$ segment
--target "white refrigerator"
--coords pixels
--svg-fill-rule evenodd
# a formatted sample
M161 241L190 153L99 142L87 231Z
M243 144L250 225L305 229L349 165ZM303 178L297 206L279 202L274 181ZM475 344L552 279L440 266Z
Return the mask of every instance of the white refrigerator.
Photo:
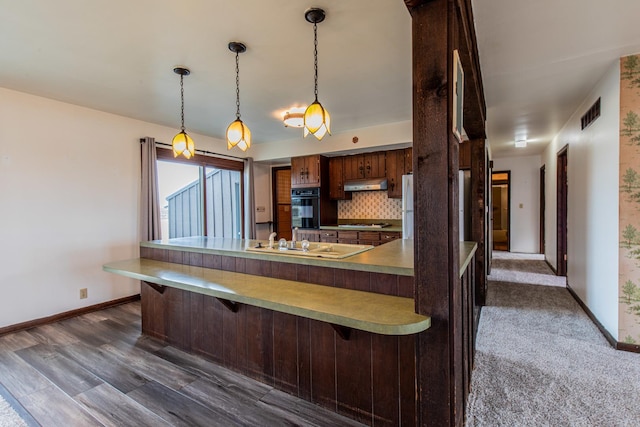
M402 188L403 192L402 203L402 219L403 239L409 239L413 240L414 236L414 213L413 194L414 196L413 187L413 175L402 175Z

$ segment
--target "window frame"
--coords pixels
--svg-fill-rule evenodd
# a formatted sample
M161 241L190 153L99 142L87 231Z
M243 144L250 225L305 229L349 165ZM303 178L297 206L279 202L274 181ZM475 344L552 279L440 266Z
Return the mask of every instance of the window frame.
M227 159L208 155L196 154L189 159L182 157L174 157L172 150L156 146L156 161L166 161L191 165L200 166L202 171L206 171L206 167L211 167L240 172L241 176L240 183L240 191L241 195L240 199L241 235L241 239L245 239L245 202L244 161ZM202 179L203 173L201 172L199 178L202 184L203 212L203 221L202 228L204 236L207 236L207 224L206 179Z

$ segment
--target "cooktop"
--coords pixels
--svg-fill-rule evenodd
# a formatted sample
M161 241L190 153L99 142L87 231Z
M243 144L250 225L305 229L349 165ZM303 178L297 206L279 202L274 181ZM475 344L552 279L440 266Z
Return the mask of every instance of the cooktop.
M352 223L350 224L339 224L338 227L341 228L383 228L391 225L388 223Z

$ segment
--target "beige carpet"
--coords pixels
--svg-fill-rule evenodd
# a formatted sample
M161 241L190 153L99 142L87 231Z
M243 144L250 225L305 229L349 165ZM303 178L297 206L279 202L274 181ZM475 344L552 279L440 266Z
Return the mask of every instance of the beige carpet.
M617 351L611 348L598 330L551 271L538 256L516 255L501 253L493 261L492 273L489 277L488 305L483 308L478 332L477 349L466 423L467 427L503 426L640 426L640 354Z

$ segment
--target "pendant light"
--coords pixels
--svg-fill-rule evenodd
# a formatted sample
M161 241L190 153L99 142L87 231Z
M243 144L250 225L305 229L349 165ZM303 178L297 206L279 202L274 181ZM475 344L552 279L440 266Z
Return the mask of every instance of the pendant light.
M184 94L183 77L190 74L190 70L184 67L177 67L173 69L174 73L180 75L181 107L181 131L172 139L172 146L174 157L177 157L182 154L185 158L190 159L195 153L195 146L193 141L190 136L186 133L184 123Z
M229 151L236 146L245 152L251 145L251 133L248 127L242 122L240 112L239 81L239 54L246 51L246 46L240 42L230 42L228 46L230 51L235 52L236 56L236 120L229 125L226 132L227 138L227 147Z
M317 47L318 43L317 38L317 24L325 20L325 13L323 9L317 8L310 8L305 13L305 18L308 22L313 23L314 29L314 68L315 72L314 85L314 91L315 99L313 103L308 106L304 114L304 137L311 133L320 141L326 133L330 134L330 116L328 112L318 101L318 57Z

